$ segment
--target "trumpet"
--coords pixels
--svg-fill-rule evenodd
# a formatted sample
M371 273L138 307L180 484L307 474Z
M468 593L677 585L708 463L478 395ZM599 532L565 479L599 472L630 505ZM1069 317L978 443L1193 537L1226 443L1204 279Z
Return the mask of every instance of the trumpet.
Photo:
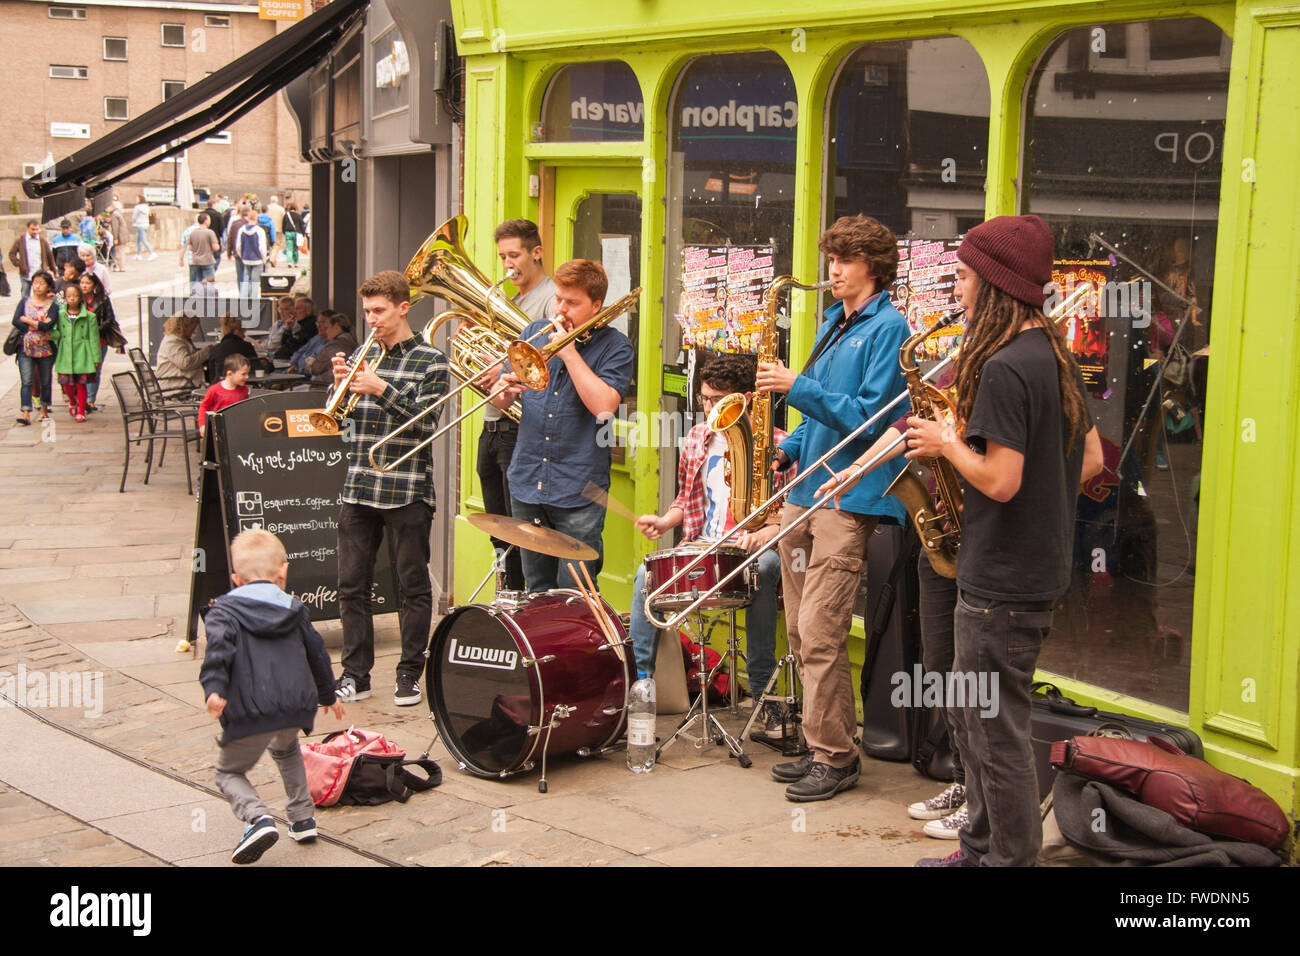
M691 603L667 619L661 620L654 615L653 604L657 598L721 547L740 530L745 522L737 522L737 528L698 554L688 563L645 598L646 619L656 628L665 629L675 628L701 605L748 568L766 551L774 547L790 533L807 521L833 498L836 488L815 500L807 510L781 529L766 545L753 551L710 589L695 596ZM796 485L811 475L819 473L821 467L909 396L909 390L904 390L876 413L849 433L814 462L799 471L785 486L756 509L765 511L772 507ZM858 479L892 456L905 437L901 435L884 449L860 465L856 464L841 484L847 484ZM1073 293L1055 307L1047 318L1051 321L1059 321L1071 313L1083 298L1094 291L1092 284L1085 282L1077 287ZM960 352L959 345L918 379L917 385L927 385L950 365Z
M544 327L527 339L517 339L510 344L505 353L481 361L485 370L493 368L508 360L515 374L526 388L535 392L546 388L550 381L550 373L547 364L559 352L577 339L585 338L633 307L639 299L642 287L637 287L618 301L557 340L540 349L530 344L542 335L554 332L555 326ZM502 383L465 411L389 464L379 464L375 452L438 408L460 389L454 390L430 405L391 432L383 436L371 446L368 455L372 467L383 473L390 472L512 386L508 383Z
M328 435L336 435L340 433L343 421L353 412L361 397L360 393L350 393L351 386L373 346L379 349L375 362L379 362L386 356L387 348L377 335L377 331L372 331L359 351L357 361L352 365L345 378L336 383L328 395L324 408L320 411L311 412L308 417L310 424L319 431Z

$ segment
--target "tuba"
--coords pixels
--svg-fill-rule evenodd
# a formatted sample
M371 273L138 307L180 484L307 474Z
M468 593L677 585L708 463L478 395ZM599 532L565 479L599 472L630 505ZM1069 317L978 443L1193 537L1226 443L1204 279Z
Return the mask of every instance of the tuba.
M886 491L901 501L914 524L928 560L936 573L946 578L955 578L961 531L962 491L952 464L943 457L935 459L915 459L928 468L936 483L939 504L934 501L925 483L910 465L902 470ZM908 338L900 349L899 363L905 377L913 416L951 424L955 424L955 407L947 394L935 385L922 380L915 353L925 340L963 313L963 308L939 318L931 327Z
M483 356L500 356L519 337L531 320L499 290L510 275L492 284L471 261L463 248L463 240L467 230L467 217L456 216L444 223L427 238L412 258L404 273L411 290L411 302L430 295L442 298L453 306L428 322L419 335L426 344L433 346L436 332L447 321L456 321L457 325L449 343L449 367L454 375L480 396L485 394L474 383L491 365ZM522 409L517 400L504 413L516 422L520 421Z
M733 393L720 400L710 413L708 423L710 430L723 435L727 446L725 474L731 492L729 506L732 517L741 529L748 531L762 527L780 503L764 508L758 507L771 498L773 442L772 399L770 391L756 391L749 395ZM764 325L757 357L759 362L772 363L777 360L778 331L776 322L780 295L788 287L810 290L825 290L831 283L802 284L788 274L775 279L766 290L764 300Z

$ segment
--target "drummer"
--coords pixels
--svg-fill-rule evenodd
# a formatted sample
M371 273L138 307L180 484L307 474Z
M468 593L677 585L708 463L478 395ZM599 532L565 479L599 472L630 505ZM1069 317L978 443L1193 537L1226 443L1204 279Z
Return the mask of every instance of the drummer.
M678 470L679 493L665 515L644 514L637 521L637 528L653 542L678 525L683 527L682 542L715 542L734 530L736 523L729 509L730 489L723 475L728 452L724 435L712 432L705 421L695 425L684 439ZM746 656L750 691L757 701L775 668L775 636L781 568L776 549L766 550L757 561L758 583L746 616L747 648ZM755 391L756 358L750 355L707 352L699 374L701 404L706 415L719 400L732 393ZM636 574L630 628L638 669L654 675L658 633L645 616L645 565ZM754 735L777 739L782 736L784 705L769 701L754 723ZM734 544L751 552L766 546L779 531L780 515L777 511L763 528L732 538ZM793 475L792 467L775 475L774 491ZM785 432L774 428L773 446L785 439Z

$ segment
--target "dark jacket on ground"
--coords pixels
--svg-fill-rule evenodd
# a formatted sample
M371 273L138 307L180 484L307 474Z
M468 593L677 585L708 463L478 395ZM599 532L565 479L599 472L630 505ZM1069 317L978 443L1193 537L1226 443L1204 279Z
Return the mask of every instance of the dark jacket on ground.
M207 647L199 678L206 698L214 692L228 701L220 719L223 743L261 733L301 726L305 734L311 732L317 707L335 703L336 696L329 658L322 639L311 623L305 606L267 581L248 584L224 595L203 611Z
M254 346L242 338L232 333L228 333L213 347L208 360L206 370L207 383L212 384L224 378L224 361L230 354L241 354L249 359L251 368L258 368L258 356Z

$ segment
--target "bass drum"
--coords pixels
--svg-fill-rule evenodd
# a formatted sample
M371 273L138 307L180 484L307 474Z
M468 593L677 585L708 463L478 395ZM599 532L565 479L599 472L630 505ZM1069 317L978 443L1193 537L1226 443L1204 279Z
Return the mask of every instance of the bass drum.
M614 649L582 596L576 591L558 590L539 595L516 607L471 605L455 609L439 623L432 638L426 673L429 704L437 729L460 769L482 778L502 778L529 770L543 757L599 749L614 743L625 730L627 689L630 685L630 645L624 647L625 662ZM619 640L625 640L625 632L617 614L603 604Z

